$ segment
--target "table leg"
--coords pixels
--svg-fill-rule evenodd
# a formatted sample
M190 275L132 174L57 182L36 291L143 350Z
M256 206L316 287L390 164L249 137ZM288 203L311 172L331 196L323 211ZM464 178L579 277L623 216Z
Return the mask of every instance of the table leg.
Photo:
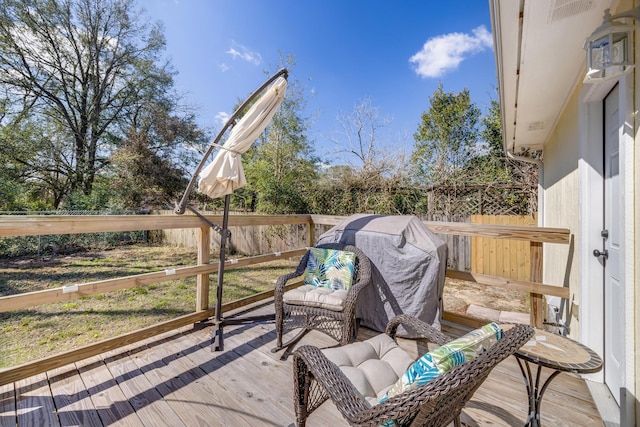
M529 412L524 426L535 427L541 427L540 413L540 409L542 398L549 384L560 372L556 370L545 381L540 389L540 379L542 367L538 364L535 374L532 372L528 361L516 358L520 367L523 377L529 400Z

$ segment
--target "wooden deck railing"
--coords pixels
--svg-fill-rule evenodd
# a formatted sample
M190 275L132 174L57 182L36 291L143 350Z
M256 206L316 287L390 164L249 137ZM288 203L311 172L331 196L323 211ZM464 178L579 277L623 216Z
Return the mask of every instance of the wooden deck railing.
M519 281L496 276L485 275L455 270L447 270L446 276L452 278L476 283L481 285L492 286L527 292L530 294L530 308L531 324L541 328L543 320L543 295L569 298L569 289L560 285L542 284L542 275L543 243L569 244L571 235L568 229L541 227L491 225L481 224L445 222L434 222L424 221L430 230L438 234L448 234L465 236L528 241L530 245L530 281ZM444 319L471 326L481 326L482 323L472 318L449 312L444 312ZM313 224L338 225L345 217L312 215Z
M218 262L210 262L211 229L204 225L198 217L190 215L169 215L165 216L94 216L0 217L0 237L153 230L187 228L199 229L199 242L196 265L137 275L61 287L57 288L0 297L0 313L51 303L71 300L86 296L151 284L193 276L197 276L196 311L158 324L25 364L0 370L0 386L114 349L147 338L212 317L215 309L209 307L209 274L218 271ZM569 298L569 288L541 283L542 271L542 243L570 244L570 230L545 228L502 226L462 223L424 222L434 233L530 241L531 254L531 281L520 281L447 269L447 277L473 282L482 285L499 287L529 292L531 304L531 324L542 327L543 295ZM232 215L229 219L229 226L249 226L306 224L308 228L308 246L312 246L314 241L314 228L315 224L332 225L340 223L345 217L314 215L283 215L277 216L255 215ZM287 251L227 261L226 267L235 268L257 264L283 258L301 256L306 252L305 247ZM266 291L235 301L222 304L222 312L228 311L272 297L274 291ZM463 315L445 312L444 319L471 326L479 326L483 321ZM222 217L218 215L206 215L212 223L221 223ZM298 286L300 282L292 283L290 287Z

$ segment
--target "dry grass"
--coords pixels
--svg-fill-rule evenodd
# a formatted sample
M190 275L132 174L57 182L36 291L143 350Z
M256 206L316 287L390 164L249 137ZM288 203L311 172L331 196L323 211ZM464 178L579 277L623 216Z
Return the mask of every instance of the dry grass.
M183 279L91 296L67 302L43 305L27 309L0 314L0 367L13 366L138 329L194 311L196 298L195 277ZM38 260L26 258L0 261L0 295L8 295L63 286L162 270L196 263L195 249L137 246L131 246L113 250L75 254L71 256L50 257ZM278 276L296 267L298 261L281 260L254 266L226 270L223 301L230 301L272 288ZM211 275L210 307L215 304L215 288L217 277L215 273Z
M529 294L524 292L485 286L470 282L447 278L444 290L444 306L446 311L464 314L471 303L472 304L501 311L529 312Z

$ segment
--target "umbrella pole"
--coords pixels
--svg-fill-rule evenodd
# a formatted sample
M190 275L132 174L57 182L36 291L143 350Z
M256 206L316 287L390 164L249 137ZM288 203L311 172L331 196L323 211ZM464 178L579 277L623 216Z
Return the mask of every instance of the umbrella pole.
M223 329L225 325L238 325L256 322L271 321L275 320L275 314L270 314L242 317L234 317L226 319L222 317L222 298L226 249L226 244L230 237L230 233L228 229L228 225L230 202L231 195L227 194L225 197L223 218L222 227L219 231L221 236L220 250L218 270L218 275L216 291L216 303L212 342L212 351L224 351L223 334Z
M220 248L216 294L215 325L214 327L213 346L214 351L223 351L223 328L224 324L221 311L222 307L222 297L226 250L226 245L229 235L228 222L230 203L230 194L226 194L224 201L224 207L222 227L220 234L221 238L220 243Z

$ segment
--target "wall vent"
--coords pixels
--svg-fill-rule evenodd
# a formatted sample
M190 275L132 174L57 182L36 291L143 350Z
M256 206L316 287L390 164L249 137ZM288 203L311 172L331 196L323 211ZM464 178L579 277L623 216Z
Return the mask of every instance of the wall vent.
M544 122L542 121L533 121L535 122L530 122L527 127L529 131L533 131L542 130L544 129Z
M548 23L552 23L567 18L572 17L595 8L597 4L597 0L553 0Z

